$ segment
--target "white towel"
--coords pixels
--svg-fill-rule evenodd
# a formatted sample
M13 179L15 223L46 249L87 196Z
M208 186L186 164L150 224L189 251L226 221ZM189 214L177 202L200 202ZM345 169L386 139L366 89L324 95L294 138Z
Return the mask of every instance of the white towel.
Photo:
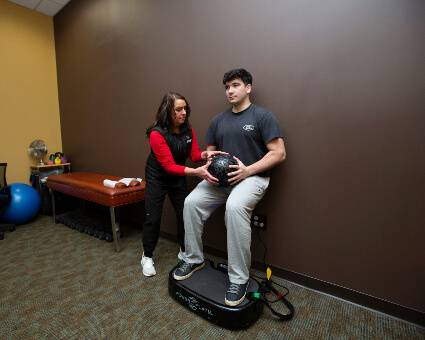
M118 181L114 181L106 179L105 179L103 183L105 187L106 186L111 188L115 188L118 183L121 183L128 187L129 186L131 181L135 180L139 182L143 182L141 178L123 178Z
M106 179L105 179L103 183L105 187L106 186L111 188L115 188L115 186L118 182L119 181L114 181Z

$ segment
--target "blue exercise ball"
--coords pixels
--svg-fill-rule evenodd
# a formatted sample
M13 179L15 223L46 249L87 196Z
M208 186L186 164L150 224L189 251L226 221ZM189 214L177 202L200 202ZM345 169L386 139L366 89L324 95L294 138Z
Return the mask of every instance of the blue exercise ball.
M38 213L40 209L41 205L41 199L39 193L31 186L27 184L19 183L13 183L15 184L10 184L11 188L11 194L12 198L9 204L4 212L0 214L0 221L4 222L18 225L27 223L35 217Z

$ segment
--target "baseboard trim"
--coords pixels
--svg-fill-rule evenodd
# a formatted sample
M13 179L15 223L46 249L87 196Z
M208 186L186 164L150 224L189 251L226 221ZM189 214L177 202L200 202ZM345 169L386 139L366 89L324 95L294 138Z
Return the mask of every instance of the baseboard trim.
M346 301L390 316L415 325L425 329L425 313L375 297L337 285L311 277L285 269L273 266L270 266L274 276L315 291L335 297ZM204 253L225 259L227 259L227 252L208 246L204 246ZM258 261L252 261L251 267L256 270L264 271L263 263ZM177 237L161 231L162 237L171 241L177 242Z
M373 310L415 325L422 328L425 328L425 313L375 297L344 287L340 286L324 281L298 273L278 267L270 266L270 268L275 276L304 287L345 301L351 303ZM258 270L264 270L263 264L254 260L251 267Z

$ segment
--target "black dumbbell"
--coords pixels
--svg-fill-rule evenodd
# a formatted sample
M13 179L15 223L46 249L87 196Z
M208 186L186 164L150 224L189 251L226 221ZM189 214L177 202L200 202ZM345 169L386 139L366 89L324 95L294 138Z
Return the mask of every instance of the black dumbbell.
M78 229L76 230L80 231L81 227L80 225L84 225L85 223L83 219L79 218L76 218L72 220L70 224L71 224L71 228L74 229ZM83 233L84 231L84 226L82 231Z
M93 236L94 234L94 228L91 226L90 225L87 229L87 233L89 236Z
M89 234L89 230L90 226L88 223L84 223L84 232L87 234Z
M108 242L112 242L113 240L113 236L111 232L107 232L106 234L105 232L105 240Z
M69 226L71 229L76 229L76 224L74 223L69 223L65 225Z
M75 229L82 233L83 232L85 231L85 224L82 222L78 222L76 225Z

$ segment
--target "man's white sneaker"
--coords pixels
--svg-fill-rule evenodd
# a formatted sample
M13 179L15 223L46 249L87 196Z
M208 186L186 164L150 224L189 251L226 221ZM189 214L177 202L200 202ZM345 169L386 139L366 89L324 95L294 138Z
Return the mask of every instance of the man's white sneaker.
M146 276L150 277L156 275L156 273L155 269L153 265L154 263L152 259L153 258L146 257L144 256L144 252L142 256L141 264L143 268L143 274Z

